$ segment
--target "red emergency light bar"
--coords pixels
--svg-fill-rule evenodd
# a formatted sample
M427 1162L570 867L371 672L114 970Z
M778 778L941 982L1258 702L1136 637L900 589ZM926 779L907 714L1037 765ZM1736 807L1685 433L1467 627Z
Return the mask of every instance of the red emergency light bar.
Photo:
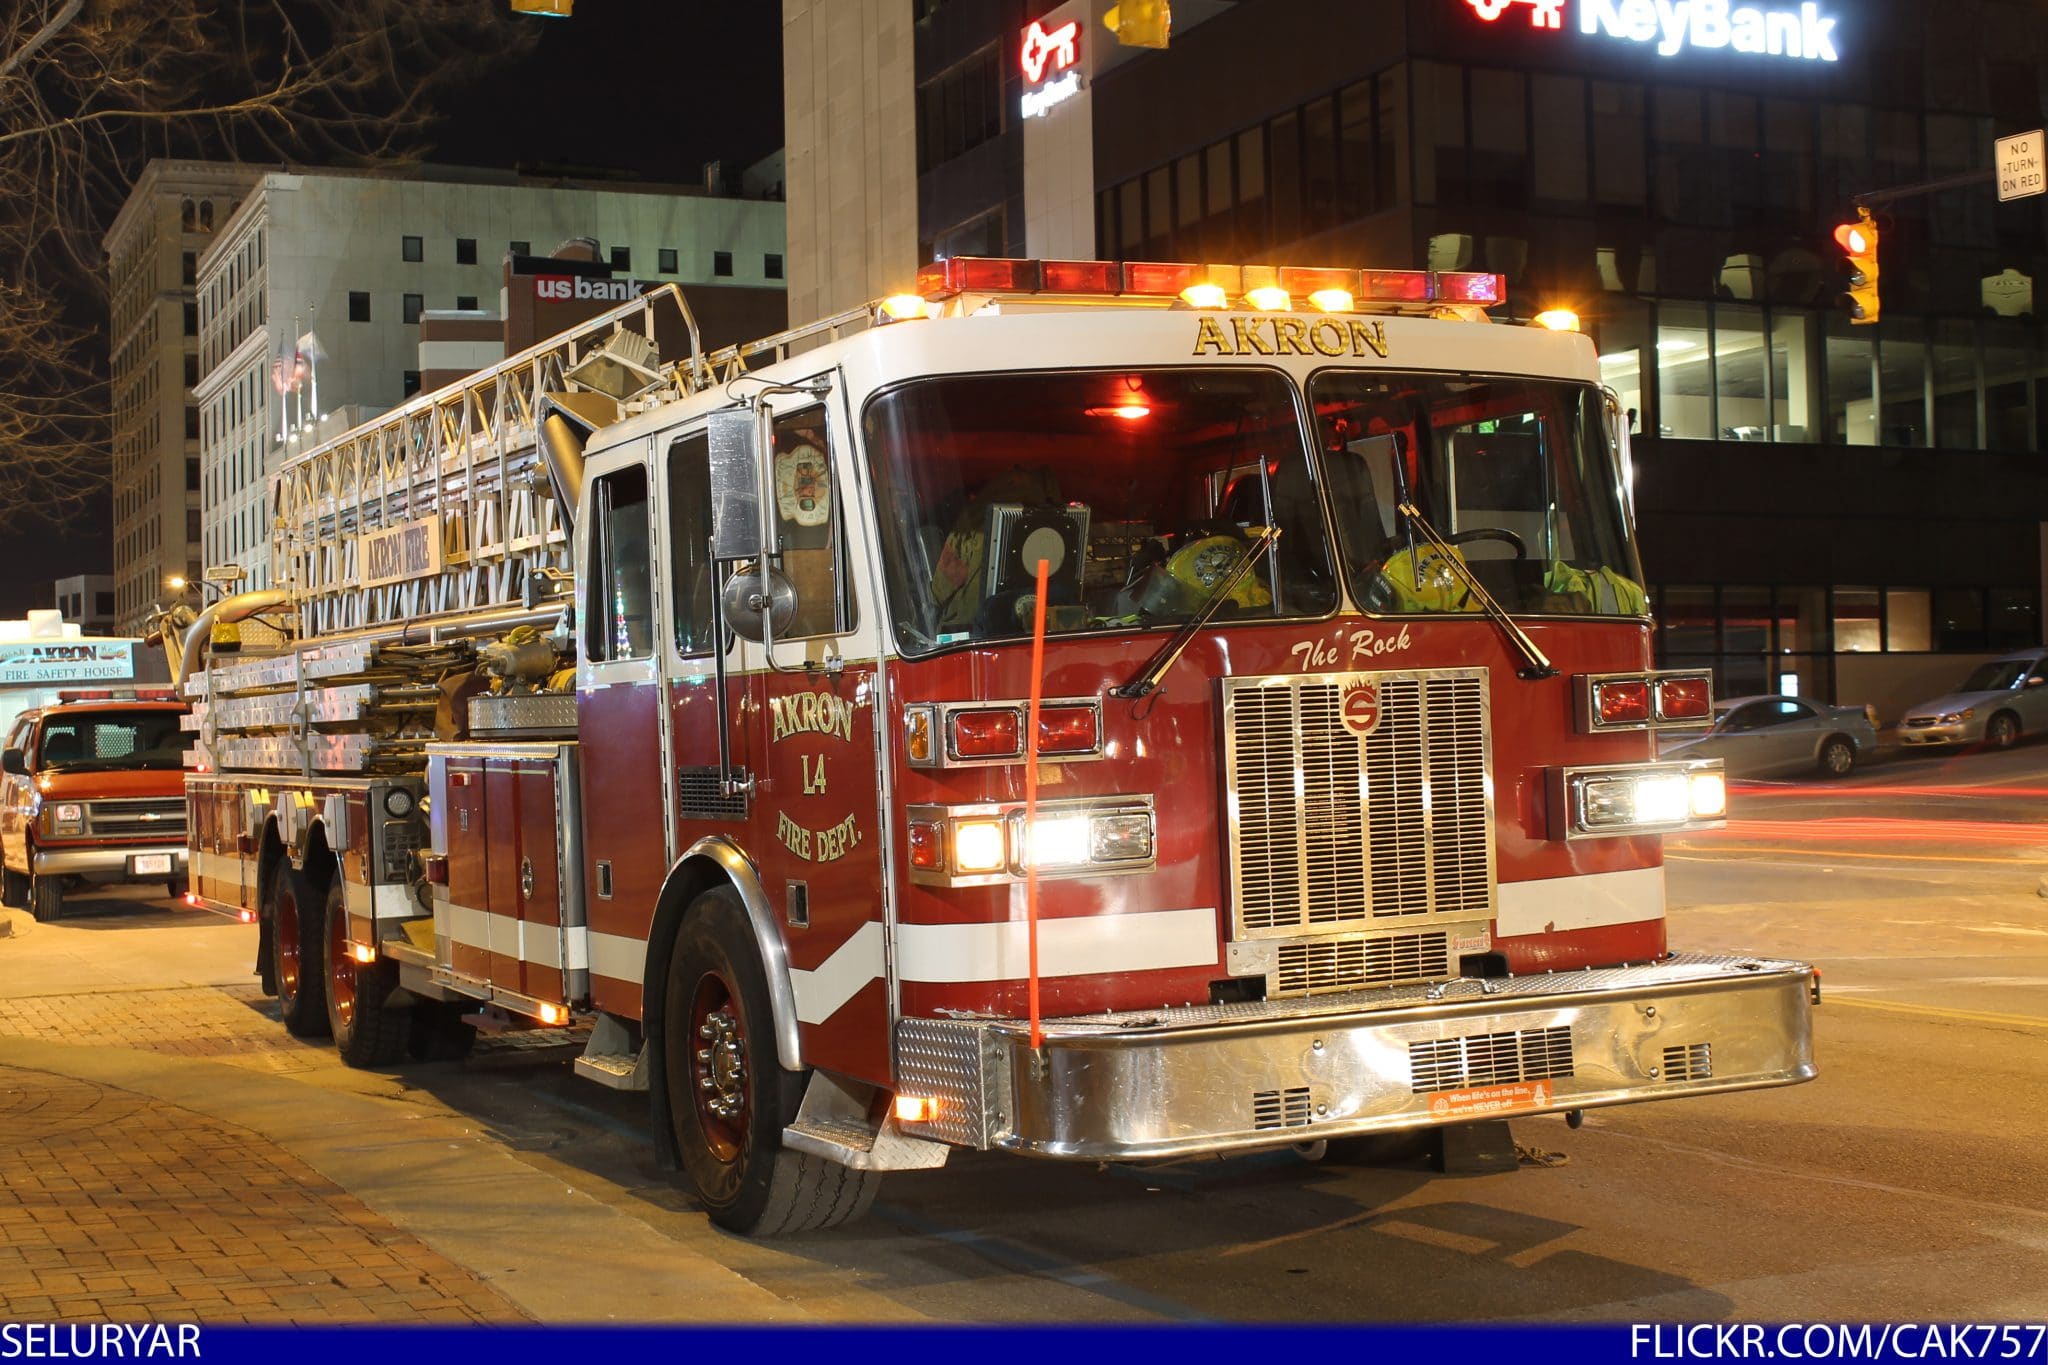
M58 703L69 703L85 701L123 700L152 701L176 701L177 697L174 688L109 688L102 689L60 690L57 695Z
M1195 307L1225 307L1276 285L1288 295L1288 308L1310 299L1319 311L1347 311L1346 307L1375 304L1497 306L1506 300L1505 276L1488 272L1387 271L1340 268L1264 267L1168 262L1113 262L958 256L932 262L918 271L917 294L929 302L969 293L1085 295L1183 299Z

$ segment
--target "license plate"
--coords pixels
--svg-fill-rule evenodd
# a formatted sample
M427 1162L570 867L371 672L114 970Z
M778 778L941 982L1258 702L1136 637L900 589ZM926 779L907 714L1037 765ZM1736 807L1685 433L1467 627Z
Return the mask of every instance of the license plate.
M133 874L139 876L158 876L169 875L173 869L173 855L166 853L137 855L131 859Z

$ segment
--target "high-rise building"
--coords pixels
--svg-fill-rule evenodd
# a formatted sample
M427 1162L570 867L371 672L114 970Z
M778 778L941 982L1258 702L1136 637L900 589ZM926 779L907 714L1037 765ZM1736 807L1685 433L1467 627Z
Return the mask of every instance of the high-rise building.
M125 633L140 630L152 606L174 596L165 579L193 573L200 560L199 425L191 390L198 380L198 329L195 296L198 260L259 174L256 168L212 163L157 160L146 166L103 241L110 283L109 349L112 404L112 482L115 625Z
M204 509L196 558L246 569L245 588L270 586L267 480L284 458L356 422L398 405L421 389L423 370L441 370L449 342L432 343L423 361L420 322L428 312L484 321L508 316L507 262L546 253L567 239L589 239L609 276L627 289L675 282L691 294L783 291L785 247L783 204L773 199L729 196L723 183L683 187L520 177L511 172L430 166L401 172L298 170L265 172L197 265L199 485ZM770 331L786 316L778 305Z

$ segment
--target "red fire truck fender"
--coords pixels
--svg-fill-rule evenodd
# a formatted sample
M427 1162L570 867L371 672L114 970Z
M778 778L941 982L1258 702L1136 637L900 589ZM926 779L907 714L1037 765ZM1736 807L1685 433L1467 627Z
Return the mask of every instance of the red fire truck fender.
M701 839L684 851L665 879L649 934L642 979L648 989L665 980L665 964L655 960L656 950L666 953L689 906L699 895L722 884L731 885L739 895L747 913L764 968L779 1059L785 1070L802 1070L797 1012L786 949L753 861L726 836L712 836Z

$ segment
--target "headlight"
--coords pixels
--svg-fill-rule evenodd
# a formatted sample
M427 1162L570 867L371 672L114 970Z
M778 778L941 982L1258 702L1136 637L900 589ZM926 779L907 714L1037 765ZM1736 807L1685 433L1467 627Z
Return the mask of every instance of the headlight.
M1699 762L1550 770L1550 837L1561 839L1637 835L1709 827L1724 822L1726 810L1725 776L1718 759Z
M1945 713L1939 719L1941 724L1954 724L1966 721L1972 718L1975 712L1974 707L1955 712Z
M1040 803L1035 821L1027 821L1022 805L960 807L920 806L908 811L908 861L913 881L937 885L989 884L1022 878L1033 867L1040 875L1077 876L1142 870L1153 865L1155 842L1154 812L1151 797L1114 797Z
M410 790L400 787L387 789L383 801L384 808L389 818L400 819L411 814L415 807L415 798Z
M83 803L55 803L43 807L42 813L45 832L52 835L78 835L84 833L85 809Z

